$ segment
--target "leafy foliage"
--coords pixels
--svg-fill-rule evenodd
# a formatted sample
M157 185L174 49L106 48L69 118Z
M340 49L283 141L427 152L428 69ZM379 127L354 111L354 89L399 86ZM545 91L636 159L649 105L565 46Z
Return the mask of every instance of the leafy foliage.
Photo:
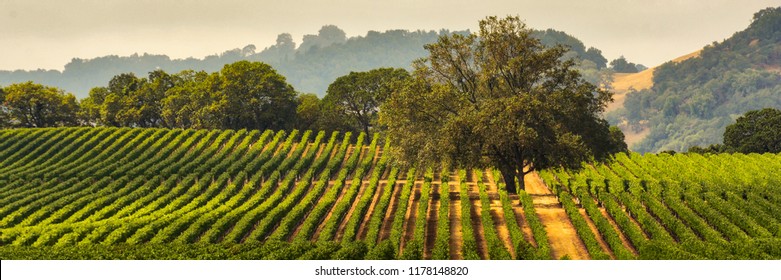
M343 119L349 120L349 125L355 130L362 131L368 135L370 127L376 126L379 108L382 103L389 98L393 90L406 80L409 76L408 72L403 69L382 68L364 72L352 72L348 75L337 78L328 88L327 94L322 101L327 103L330 109L335 111Z
M184 71L176 75L170 75L161 70L151 72L148 79L138 79L131 73L115 76L109 83L108 87L93 88L84 103L82 110L88 121L98 125L121 126L161 127L231 128L274 129L291 128L295 119L296 107L295 94L291 86L286 83L284 78L267 64L241 61L231 64L225 65L220 72L209 75L203 72Z
M781 110L768 108L762 110L750 111L737 119L736 123L726 127L724 134L724 143L727 148L731 150L743 153L777 153L781 152Z
M41 127L64 126L73 126L78 124L77 114L79 106L75 98L72 94L66 94L62 90L52 87L45 86L31 82L16 84L0 89L0 127Z
M584 81L573 67L573 62L561 60L566 51L563 47L545 48L518 18L501 19L490 17L480 21L480 34L442 36L437 43L426 46L429 56L416 62L412 81L387 101L381 112L380 122L387 126L400 158L409 162L446 162L456 165L470 167L493 165L503 173L509 192L514 193L516 188L513 178L518 178L523 190L523 175L534 170L555 166L580 167L580 162L592 157L603 158L611 151L607 121L600 119L600 114L611 99L610 93Z

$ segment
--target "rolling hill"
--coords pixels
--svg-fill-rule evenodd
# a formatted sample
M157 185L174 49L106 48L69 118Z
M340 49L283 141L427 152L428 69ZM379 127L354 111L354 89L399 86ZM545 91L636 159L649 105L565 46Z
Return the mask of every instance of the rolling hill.
M663 64L643 73L617 76L614 84L617 89L626 89L634 85L635 89L617 95L618 104L623 99L623 106L613 105L606 118L612 123L620 125L627 135L642 133L647 135L629 148L637 152L684 151L693 146L704 146L721 143L725 127L747 111L765 108L781 108L781 72L777 71L781 66L781 8L767 8L755 14L751 23L746 29L721 42L715 42L705 47L700 51ZM649 87L649 75L652 79Z

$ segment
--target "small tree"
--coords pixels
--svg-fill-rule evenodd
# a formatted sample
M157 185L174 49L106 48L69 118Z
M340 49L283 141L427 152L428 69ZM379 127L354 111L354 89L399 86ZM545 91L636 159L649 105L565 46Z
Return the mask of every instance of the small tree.
M766 109L750 111L737 119L735 124L727 126L724 135L724 143L728 150L743 153L777 153L781 152L781 110L770 108L764 108Z
M368 136L370 128L376 123L379 107L389 96L398 83L405 81L409 77L409 73L405 69L381 68L365 72L352 72L347 75L337 78L329 87L326 95L323 100L326 104L326 106L334 110L357 130L363 130Z
M583 160L604 158L617 148L613 148L608 123L599 117L612 97L610 93L584 81L573 67L573 62L561 60L566 51L563 47L545 48L538 40L531 37L531 31L516 17L500 18L490 17L480 21L480 34L441 36L437 43L425 46L430 56L415 62L412 81L392 95L380 112L380 122L388 127L389 135L398 156L405 161L430 162L442 161L464 168L495 166L500 170L510 193L516 193L515 178L524 190L524 175L536 170L556 166L579 168Z
M636 64L628 62L623 55L618 58L610 62L611 69L612 67L615 72L622 73L636 73L640 71L637 66Z

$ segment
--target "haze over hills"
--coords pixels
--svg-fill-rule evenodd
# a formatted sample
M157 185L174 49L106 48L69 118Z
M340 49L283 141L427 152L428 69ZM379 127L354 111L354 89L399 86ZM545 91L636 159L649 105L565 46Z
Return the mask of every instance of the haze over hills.
M574 59L584 78L593 83L613 86L615 102L608 107L607 120L623 129L631 149L641 152L657 152L665 150L684 151L694 145L705 146L722 142L723 129L746 111L768 107L781 108L781 8L768 8L756 13L748 27L720 43L715 41L701 50L682 56L662 65L634 73L614 73L599 49L586 46L583 42L567 33L550 29L533 33L546 45L566 44L571 50L565 57ZM280 34L275 44L260 50L252 44L202 58L172 59L165 55L142 54L122 57L116 55L85 59L75 58L65 66L65 70L0 71L0 86L31 80L38 83L59 87L81 98L86 97L90 89L106 85L115 75L131 72L142 78L155 69L173 73L189 69L216 72L226 64L241 60L260 61L268 63L284 76L297 92L324 95L329 84L352 71L363 71L384 67L410 68L411 61L426 55L425 44L435 42L440 35L454 33L448 30L432 31L391 30L383 32L370 31L364 36L348 38L340 28L331 25L323 27L316 35L306 35L300 44L295 43L290 34Z
M721 143L725 127L747 111L765 108L781 108L781 30L781 8L767 8L756 13L748 28L721 42L714 42L700 51L666 63L644 73L615 76L614 87L623 90L635 86L625 94L618 94L616 99L623 102L623 107L614 105L607 117L614 124L620 124L627 135L633 135L643 140L629 147L638 152L685 151L692 147ZM647 80L653 72L651 83Z
M645 90L650 89L653 85L653 74L656 68L655 66L636 73L613 73L611 86L614 93L613 97L614 101L607 106L606 114L623 108L626 97L628 93L639 90ZM643 140L649 134L650 129L646 128L640 129L631 129L626 122L616 124L623 130L625 137L625 141L629 147ZM698 50L689 54L673 59L672 62L680 62L698 56L702 50Z
M241 60L259 61L271 64L299 92L316 94L322 97L325 93L327 88L336 78L354 71L364 71L384 67L404 68L411 69L412 61L427 54L423 46L436 41L439 36L452 33L466 33L470 31L421 31L391 30L383 32L371 31L364 36L347 38L344 31L333 25L326 25L315 35L305 35L298 46L289 33L279 34L275 45L259 50L253 45L237 48L202 58L172 59L166 55L147 54L126 56L112 55L87 59L75 58L65 66L63 71L41 69L32 71L0 71L0 85L30 81L58 87L75 94L79 98L84 98L92 87L105 86L113 76L131 72L140 77L144 77L153 70L160 69L172 73L190 69L211 72L219 71L224 65ZM605 68L607 60L602 56L601 51L595 48L588 49L580 40L565 33L549 29L534 33L545 44L550 46L561 44L569 46L572 52L571 58L577 58L580 63L588 59L591 63L579 65L587 78L597 83L603 75L598 71Z

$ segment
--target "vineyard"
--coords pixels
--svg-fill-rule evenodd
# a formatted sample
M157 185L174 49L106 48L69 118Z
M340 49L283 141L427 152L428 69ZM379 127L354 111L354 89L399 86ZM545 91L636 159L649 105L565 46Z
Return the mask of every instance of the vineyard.
M610 164L585 164L582 171L547 170L527 176L527 191L508 195L496 170L449 170L436 166L402 167L389 155L386 141L378 135L300 131L196 130L121 128L49 128L0 130L0 259L561 259L781 259L781 155L660 155L618 154Z

